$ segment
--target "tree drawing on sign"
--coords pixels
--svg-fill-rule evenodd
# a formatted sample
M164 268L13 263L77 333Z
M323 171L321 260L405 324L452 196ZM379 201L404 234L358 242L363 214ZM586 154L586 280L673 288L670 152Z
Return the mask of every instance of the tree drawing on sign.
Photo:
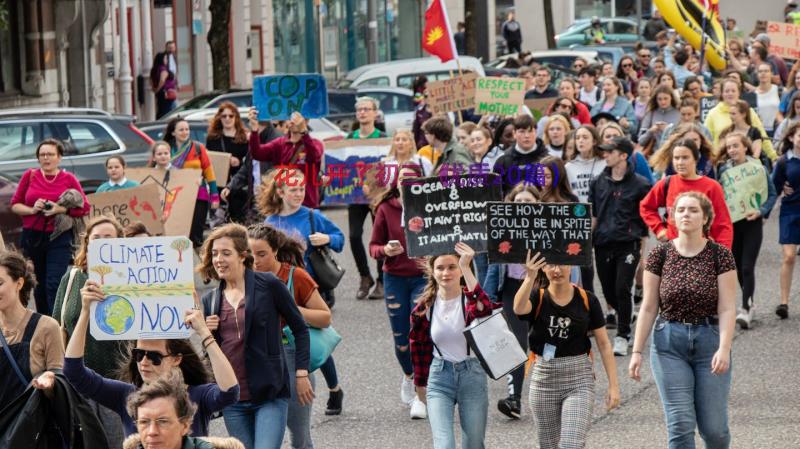
M172 249L176 250L178 253L178 262L181 263L182 261L182 253L191 246L189 240L185 239L178 239L174 241L170 245Z
M99 265L91 268L91 271L96 273L100 276L101 280L101 285L104 284L105 276L106 275L112 272L112 268L110 266L104 265Z

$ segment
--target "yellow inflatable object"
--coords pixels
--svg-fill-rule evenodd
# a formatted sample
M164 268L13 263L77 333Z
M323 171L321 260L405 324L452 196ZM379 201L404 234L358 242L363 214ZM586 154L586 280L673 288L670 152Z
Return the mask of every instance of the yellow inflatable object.
M727 64L726 59L724 30L717 14L710 11L706 12L701 0L655 0L654 3L667 23L694 48L699 50L701 45L703 36L702 27L704 11L707 15L705 30L706 37L705 50L705 58L713 68L720 71L725 69Z

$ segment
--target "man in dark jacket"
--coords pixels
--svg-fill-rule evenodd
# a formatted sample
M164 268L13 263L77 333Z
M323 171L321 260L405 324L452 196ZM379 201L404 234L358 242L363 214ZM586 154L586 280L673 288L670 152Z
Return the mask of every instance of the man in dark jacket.
M503 195L507 194L513 187L521 182L535 183L537 178L536 165L549 154L541 140L537 139L536 122L532 116L522 114L513 120L515 145L506 150L504 154L497 159L492 170L501 177Z
M631 290L640 256L641 238L647 235L647 228L639 214L639 203L647 194L650 188L646 179L635 173L628 160L633 153L633 144L628 138L618 137L609 144L600 146L608 168L590 183L589 201L592 205L593 221L593 240L597 270L603 293L609 308L615 310L617 315L617 334L614 340L614 354L620 356L627 355L631 331L632 301Z
M513 11L508 12L507 20L502 25L502 35L506 43L509 54L521 52L521 47L522 37L520 24L515 19L515 15Z

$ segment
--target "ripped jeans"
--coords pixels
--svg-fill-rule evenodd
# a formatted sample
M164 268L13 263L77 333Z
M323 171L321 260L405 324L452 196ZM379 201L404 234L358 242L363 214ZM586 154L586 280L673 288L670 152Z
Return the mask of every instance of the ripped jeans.
M395 354L404 373L409 376L413 373L411 358L409 347L410 315L416 300L421 293L426 283L425 276L398 276L383 272L384 296L395 345Z

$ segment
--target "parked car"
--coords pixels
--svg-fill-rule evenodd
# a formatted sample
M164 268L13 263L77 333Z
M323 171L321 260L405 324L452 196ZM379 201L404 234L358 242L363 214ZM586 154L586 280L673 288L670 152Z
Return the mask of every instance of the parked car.
M411 88L414 80L421 75L427 76L429 80L449 79L451 73L457 73L458 65L454 59L443 64L437 57L427 57L392 61L365 65L349 71L336 85L340 88L380 87L396 87ZM458 60L463 71L472 71L481 76L485 76L483 66L477 58L466 56L459 56Z
M0 174L0 233L2 233L3 240L6 246L18 246L22 228L22 223L20 217L11 211L11 200L17 188L18 180L4 174Z
M612 44L627 42L637 42L640 38L639 30L636 20L618 17L616 18L600 18L602 28L605 35L605 39L607 43ZM585 34L586 30L591 27L591 18L578 19L565 30L555 36L556 44L557 48L569 48L575 44L584 45L588 43Z
M627 43L595 44L589 45L579 45L577 44L570 46L570 49L578 51L593 51L597 52L600 59L604 62L610 62L614 67L618 66L621 59L627 54L633 54L639 42L629 42ZM658 54L658 49L657 44L653 41L641 41L641 45L651 50L652 54Z
M592 49L584 51L570 49L568 50L555 50L535 51L530 53L534 62L546 65L556 65L564 67L571 67L576 58L584 58L589 64L600 63L601 61L597 52ZM487 67L501 69L505 68L510 59L516 59L519 53L512 53L500 57L486 64Z
M229 101L233 103L238 107L247 107L252 106L252 89L238 89L235 88L226 90L218 90L198 95L184 102L158 120L163 121L167 121L174 117L184 115L188 111L200 109L217 109L224 101Z
M133 125L134 117L129 115L116 115L97 109L60 108L56 109L16 109L0 111L0 171L13 177L21 176L25 170L37 166L35 151L40 141L46 138L57 138L65 144L65 154L61 164L62 168L75 174L86 193L93 193L99 185L107 180L105 161L111 155L122 154L131 166L143 165L148 157L148 152L152 139Z

